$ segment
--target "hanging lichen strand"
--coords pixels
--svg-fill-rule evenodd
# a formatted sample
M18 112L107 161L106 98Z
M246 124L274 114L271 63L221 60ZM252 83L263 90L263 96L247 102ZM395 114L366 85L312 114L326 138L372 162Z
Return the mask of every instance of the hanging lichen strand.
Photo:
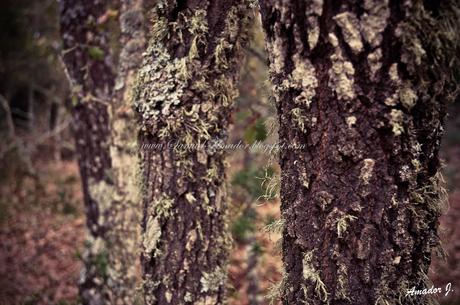
M236 85L242 53L242 45L246 39L249 9L248 3L239 0L223 1L200 1L187 3L171 1L160 1L154 10L151 37L138 78L134 101L141 128L140 134L144 189L143 252L142 256L145 304L224 304L227 255L231 242L226 227L226 202L224 153L218 146L225 142L233 100L237 95ZM195 146L190 149L167 146L176 143ZM205 145L196 147L200 143Z
M459 11L454 1L445 1L442 6L433 2L428 9L420 0L392 1L387 0L343 1L310 0L306 1L262 0L260 4L264 28L266 33L274 95L278 106L280 126L279 138L283 142L294 143L307 149L280 151L280 162L282 171L281 192L283 227L283 256L285 275L278 288L283 304L355 304L388 305L433 304L427 295L406 296L407 289L422 289L428 285L427 274L433 248L439 247L438 220L446 196L439 170L440 164L438 152L446 106L455 96L456 84L452 67L458 66L458 35Z

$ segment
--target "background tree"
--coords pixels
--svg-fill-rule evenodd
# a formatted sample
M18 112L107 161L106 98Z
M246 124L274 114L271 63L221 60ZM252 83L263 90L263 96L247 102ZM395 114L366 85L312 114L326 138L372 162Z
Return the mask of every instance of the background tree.
M244 1L204 1L198 2L160 1L153 13L153 25L152 34L139 75L135 98L135 107L139 114L141 129L140 136L144 184L144 236L142 261L146 304L223 304L225 295L226 262L231 242L226 227L226 197L224 151L220 146L225 143L233 100L237 94L238 66L241 61L242 47L246 37L246 25L248 17L248 4ZM183 145L191 145L190 150ZM176 142L183 146L175 146Z
M406 296L407 289L421 289L429 285L427 275L433 249L439 246L438 220L445 197L442 181L438 153L447 103L452 100L456 92L455 72L452 68L458 66L458 4L453 1L438 2L417 0L397 2L391 1L288 1L266 0L260 2L270 61L270 67L279 114L280 138L283 143L305 145L296 150L285 148L280 152L282 217L286 220L283 232L283 258L286 274L281 287L281 297L284 304L427 304L431 302L429 296Z
M47 0L39 4L22 0L17 2L7 0L0 3L0 27L3 29L0 34L2 43L0 45L0 99L2 103L0 110L3 122L13 122L7 126L2 126L2 130L7 130L4 143L0 149L0 159L9 159L7 172L11 172L12 167L16 167L15 172L24 173L37 180L38 176L32 159L41 144L40 150L55 156L56 160L60 160L57 147L64 146L63 140L53 147L48 146L44 148L42 144L51 138L59 136L68 124L65 116L61 116L64 100L67 95L67 85L56 85L64 76L62 68L59 64L59 46L56 42L59 38L56 31L57 17L54 3ZM10 162L17 159L21 162Z
M105 1L88 1L61 1L61 31L64 44L63 59L67 69L72 92L74 128L80 170L83 186L89 235L87 243L87 250L84 256L85 267L80 284L80 293L84 304L134 304L139 275L140 209L139 185L137 181L137 160L136 145L137 132L131 104L131 91L134 74L141 60L141 55L144 50L143 5L142 0L128 0L117 3L118 7L112 7ZM110 27L115 23L119 13L119 28ZM113 51L117 45L120 49L118 54ZM115 56L118 64L113 62Z

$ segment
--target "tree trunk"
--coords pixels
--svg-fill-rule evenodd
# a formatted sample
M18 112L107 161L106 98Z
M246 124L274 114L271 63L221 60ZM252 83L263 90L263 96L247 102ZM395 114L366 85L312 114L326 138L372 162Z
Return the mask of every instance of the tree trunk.
M142 258L145 300L145 304L223 304L225 288L227 253L231 243L226 224L226 203L224 151L221 146L225 141L233 100L237 94L238 65L241 61L242 45L246 37L248 6L243 0L226 1L161 1L154 11L152 37L138 76L138 85L135 96L135 107L139 114L144 193L143 248ZM188 149L184 145L194 146Z
M439 245L437 230L438 220L445 195L440 179L438 151L446 107L455 86L451 77L449 60L458 57L450 37L455 29L446 27L448 21L435 19L443 8L435 3L429 9L420 1L367 0L363 2L322 0L295 1L265 0L260 3L270 60L270 68L279 115L281 149L280 158L282 173L281 189L282 215L285 221L283 233L283 258L285 273L280 293L283 304L374 304L378 305L401 304L428 304L429 296L405 294L412 288L421 289L428 285L427 273L433 248Z
M249 242L246 247L247 263L246 274L246 278L248 285L246 290L248 299L248 305L261 305L261 296L259 284L260 280L258 273L259 259L261 252L254 232L250 232Z
M141 211L139 185L137 181L138 156L135 150L137 134L135 120L130 101L134 74L141 61L141 55L144 50L144 38L142 0L120 0L120 40L121 48L117 67L112 63L111 52L108 39L107 19L113 17L105 1L72 1L61 1L61 30L64 43L63 59L67 70L72 91L74 127L75 137L83 188L89 234L84 257L85 267L80 280L80 294L84 304L122 304L131 305L136 303L136 287L140 281L140 267L139 258Z

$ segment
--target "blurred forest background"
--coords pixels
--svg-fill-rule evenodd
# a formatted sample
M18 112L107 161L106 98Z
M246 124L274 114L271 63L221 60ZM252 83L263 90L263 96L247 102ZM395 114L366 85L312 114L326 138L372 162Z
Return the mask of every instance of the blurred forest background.
M0 4L0 239L0 305L33 304L77 304L77 283L81 267L81 255L85 234L84 210L69 113L70 103L66 77L60 58L61 46L58 24L58 1L2 0ZM269 304L266 296L270 294L270 288L281 278L281 261L279 255L279 236L275 231L279 214L278 184L279 174L276 157L262 151L237 150L229 153L230 220L234 241L229 270L229 305ZM247 48L240 86L240 96L236 102L229 142L234 143L241 141L250 144L257 142L276 143L276 110L271 100L262 30L257 23L252 30L252 41ZM450 209L442 219L442 236L447 259L435 259L430 277L437 288L452 282L453 292L439 300L444 304L460 304L460 228L456 225L460 219L460 104L452 104L441 155L445 161L444 173L450 194ZM97 265L103 272L107 262L101 260ZM111 13L116 19L117 11Z

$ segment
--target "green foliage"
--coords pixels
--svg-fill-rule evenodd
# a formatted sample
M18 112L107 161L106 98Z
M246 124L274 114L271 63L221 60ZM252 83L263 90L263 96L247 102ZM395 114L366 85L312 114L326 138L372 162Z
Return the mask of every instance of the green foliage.
M267 169L263 168L254 168L244 169L240 171L235 174L232 180L232 185L241 187L247 191L253 199L257 199L263 196L266 192L263 186L263 182L262 177L268 176L271 177L274 175L274 171L272 167L268 167Z
M95 60L101 61L103 60L105 55L103 50L100 48L96 46L93 46L88 48L88 53L91 58Z
M105 279L107 279L108 275L108 263L109 265L108 255L107 251L102 251L93 257L90 263L93 265L98 275L99 275Z
M257 242L252 243L251 251L257 255L262 255L264 252L264 250L262 246L259 242L255 241Z
M258 119L246 129L244 135L244 139L247 144L252 144L257 141L264 141L267 137L267 131L263 119Z
M255 221L257 216L255 211L251 209L248 209L239 217L233 222L232 227L232 234L235 240L240 241L245 241L250 233L254 232L256 228L255 227Z

